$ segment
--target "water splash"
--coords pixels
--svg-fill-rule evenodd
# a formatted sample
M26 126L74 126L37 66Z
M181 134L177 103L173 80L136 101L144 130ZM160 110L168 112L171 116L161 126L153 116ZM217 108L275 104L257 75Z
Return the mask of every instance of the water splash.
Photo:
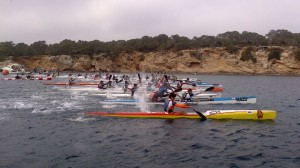
M107 98L112 99L114 98L111 92L111 90L107 89L106 96Z
M149 106L147 102L148 97L146 93L147 92L138 92L134 94L134 99L140 100L137 102L137 105L140 109L141 111L146 112L150 112L150 110Z

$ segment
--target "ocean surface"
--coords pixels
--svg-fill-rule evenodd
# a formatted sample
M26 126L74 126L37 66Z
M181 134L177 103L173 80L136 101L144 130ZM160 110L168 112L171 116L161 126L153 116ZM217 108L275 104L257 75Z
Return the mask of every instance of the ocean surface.
M191 78L197 78L208 83L219 83L225 87L223 97L246 96L257 96L257 103L248 105L199 105L194 107L200 111L213 110L246 109L271 109L277 111L277 118L273 121L208 120L204 122L198 120L184 119L169 120L161 119L138 119L99 117L87 117L84 112L99 111L115 112L120 111L141 111L141 107L130 105L106 105L100 104L105 98L92 94L94 92L69 90L65 87L43 85L44 81L33 80L11 81L0 81L0 168L49 167L53 168L68 167L80 168L85 167L152 167L174 168L191 167L228 167L232 168L245 167L275 167L300 168L300 77L284 76L250 76L228 75L185 75ZM162 111L162 105L149 106L151 111ZM54 79L53 81L67 81L67 79ZM187 112L193 112L189 108Z

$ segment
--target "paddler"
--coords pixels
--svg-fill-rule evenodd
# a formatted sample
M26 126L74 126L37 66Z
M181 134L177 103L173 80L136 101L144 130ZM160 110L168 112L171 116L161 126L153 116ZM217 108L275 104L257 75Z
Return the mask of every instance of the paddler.
M183 93L182 97L182 101L189 102L193 101L192 100L192 98L194 95L191 88L189 88L187 92Z
M138 85L136 84L134 84L133 88L131 90L131 95L133 98L134 93L138 90Z
M99 84L98 83L98 88L101 89L107 89L107 83L105 83L101 80Z
M75 84L75 82L76 78L74 78L71 76L73 75L69 76L69 85L71 85Z
M156 102L159 101L158 98L165 97L168 95L168 89L172 90L172 89L168 83L166 81L162 86L161 85L158 91L158 92L155 93L152 98L151 97L152 102Z
M152 87L152 84L149 82L146 88L147 91L150 92L154 90Z
M172 93L169 94L169 99L166 100L164 104L164 109L165 113L170 114L174 113L174 109L176 105L176 107L185 108L189 108L192 106L188 106L184 104L178 104L175 102L176 94L172 92Z
M19 75L18 73L15 77L15 79L20 80L18 79L22 79Z
M177 84L177 86L175 90L175 92L179 92L182 91L183 81L181 79Z

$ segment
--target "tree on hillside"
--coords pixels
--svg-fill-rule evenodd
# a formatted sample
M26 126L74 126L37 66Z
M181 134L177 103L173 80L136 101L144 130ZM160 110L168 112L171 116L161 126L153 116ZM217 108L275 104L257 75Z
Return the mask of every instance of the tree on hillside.
M168 36L164 34L161 34L153 38L156 42L157 46L157 50L169 50L173 48L173 46L172 39L168 37Z
M268 39L270 44L273 45L295 45L294 43L295 41L293 33L292 33L288 31L283 29L278 29L280 30L272 30L267 34L266 35L267 39Z
M240 44L249 45L253 45L257 46L262 45L267 45L267 39L263 36L256 33L251 32L243 31L241 35L240 36Z
M192 47L195 48L210 47L217 47L219 46L218 39L216 38L217 37L204 35L199 38L200 37L193 37L192 41L191 42Z
M31 49L30 48L27 44L23 43L17 43L19 44L15 45L14 49L15 53L15 56L25 56L32 55Z
M70 55L75 54L79 51L78 50L76 47L76 42L71 40L66 39L62 41L59 44L58 54L66 54Z
M31 51L31 54L34 55L44 55L46 52L46 50L48 46L45 41L37 41L39 42L35 42L29 46Z
M238 44L241 38L241 37L240 33L236 31L231 31L233 32L227 32L220 34L219 33L216 37L221 41L223 47L224 46L230 44L236 45L237 44Z
M0 56L13 56L14 54L14 45L15 45L12 41L8 41L6 42L1 42L0 45Z
M183 50L190 49L191 47L191 40L189 38L182 36L176 35L172 35L171 38L174 45L174 49L178 51Z

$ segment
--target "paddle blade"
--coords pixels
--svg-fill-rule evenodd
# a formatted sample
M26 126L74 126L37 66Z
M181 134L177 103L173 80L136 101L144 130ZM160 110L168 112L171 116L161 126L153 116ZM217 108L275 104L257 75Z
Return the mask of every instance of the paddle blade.
M174 92L178 92L182 91L182 88L181 87L176 89L175 88Z
M193 108L193 109L200 117L201 118L200 121L204 121L208 119L202 114L202 113L198 111Z
M210 87L205 90L206 91L211 91L215 88L214 87Z
M166 80L166 82L168 82L168 78L167 75L164 75L164 76Z
M141 77L139 73L138 74L139 81L141 84Z

